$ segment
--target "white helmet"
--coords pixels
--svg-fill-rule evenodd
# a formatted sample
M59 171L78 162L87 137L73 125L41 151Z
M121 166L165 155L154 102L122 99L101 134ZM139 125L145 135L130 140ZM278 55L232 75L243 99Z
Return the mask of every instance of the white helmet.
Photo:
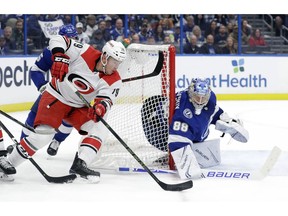
M113 58L116 60L121 62L125 60L126 56L126 50L124 46L121 42L113 41L115 40L111 40L107 42L106 43L102 49L102 53L105 54L106 54L107 58L111 56Z

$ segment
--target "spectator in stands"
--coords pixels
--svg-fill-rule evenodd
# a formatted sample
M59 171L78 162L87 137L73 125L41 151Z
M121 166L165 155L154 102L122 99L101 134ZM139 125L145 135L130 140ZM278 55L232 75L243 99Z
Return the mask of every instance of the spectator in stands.
M234 46L236 49L238 46L238 25L234 25L233 27L233 31L228 35L228 37L232 37L233 38Z
M116 41L122 41L125 36L125 32L124 32L125 30L123 26L123 20L121 18L117 18L119 19L116 19L115 28L113 28L110 32L111 36L111 40L112 39ZM129 30L127 29L126 35L128 36L129 34Z
M109 34L111 30L112 31L113 28L112 23L112 18L110 16L106 16L105 19L106 25L106 29L109 30Z
M12 37L12 34L13 30L11 26L6 26L4 29L3 33L4 35L6 47L8 52L10 51L8 50L15 50L16 48L15 43Z
M200 27L197 25L195 25L193 29L192 34L196 36L197 40L197 46L201 47L205 42L205 38L202 34Z
M103 37L103 34L101 30L99 29L97 29L93 34L93 35L89 43L90 44L96 49L100 51L102 51L102 49L106 42Z
M206 37L206 43L204 43L200 48L200 52L198 53L203 54L221 54L221 51L218 46L214 44L214 36L211 34Z
M153 35L152 34L152 33L148 26L149 25L145 22L143 23L142 23L140 32L138 33L139 37L140 43L145 43L147 42L147 38Z
M193 29L195 25L194 21L194 17L191 15L189 15L185 18L186 22L183 27L183 31L186 35L192 33Z
M215 37L214 43L218 45L218 47L222 47L226 46L227 39L228 35L226 26L222 24L220 24L219 30Z
M226 27L227 29L227 31L228 35L232 33L233 31L234 24L232 22L228 22Z
M172 44L173 42L171 39L170 35L165 35L163 42L164 45Z
M191 35L190 38L189 42L186 43L183 47L183 52L186 54L199 54L200 49L201 48L197 46L197 37L195 35Z
M203 35L207 38L208 35L212 35L214 38L218 32L217 23L216 21L212 20L209 25L205 32L205 35Z
M65 25L72 24L72 19L71 15L65 14L62 16L62 20L64 24Z
M0 55L6 55L8 52L8 50L6 46L6 42L5 38L3 34L0 34Z
M185 40L186 38L186 42L188 42L191 35L194 27L195 25L194 21L194 17L191 15L190 15L186 17L186 22L183 27L183 31L186 37Z
M162 25L159 24L156 28L156 30L154 32L154 38L156 43L161 44L163 43L165 35L163 30Z
M226 43L226 44L222 49L222 54L237 54L237 49L235 47L234 43L234 39L232 37L228 37Z
M94 31L98 29L97 22L96 24L96 19L95 15L88 15L86 18L86 29L85 33L87 34L89 38L91 38Z
M139 34L136 34L135 32L135 34L131 36L131 43L140 43L140 39Z
M139 25L138 27L137 23L135 19L135 16L130 16L129 19L128 27L129 29L130 36L134 34L139 32Z
M195 15L194 19L195 25L199 26L201 30L201 34L204 35L205 33L206 27L207 29L207 24L203 14L197 14L199 15Z
M171 18L166 17L164 18L163 19L159 21L159 25L161 25L164 33L166 35L173 35L174 31L172 30L174 30L174 26L173 21ZM170 37L171 39L171 36Z
M283 23L283 18L282 20L281 16L276 16L274 20L274 28L275 36L280 36L281 34L282 27Z
M250 36L249 41L249 45L250 47L261 46L266 46L266 42L264 38L261 33L260 29L256 28L258 29L255 29L252 35Z
M181 46L180 45L180 35L181 29L179 24L177 24L179 23L175 24L174 33L174 45L177 47Z
M17 47L14 47L18 50L23 50L24 48L24 38L23 25L23 21L22 19L18 19L15 24L15 28L14 26L12 35L13 39L14 43L15 41L15 46Z
M110 30L106 28L106 23L108 23L104 20L103 20L99 22L98 25L98 30L99 28L102 32L104 40L107 41L111 40L111 37Z
M84 27L82 23L80 22L78 22L75 27L76 27L76 30L78 34L78 41L81 43L88 43L90 42L90 38L89 37L84 31Z
M147 45L155 45L156 43L155 38L153 36L149 36L147 39Z
M42 41L44 41L45 36L38 21L42 21L44 20L44 16L39 14L34 14L36 15L31 15L28 17L27 24L27 33L28 37L32 39L33 41L33 43L36 49L41 49L43 48L43 44Z
M242 44L248 45L247 44L252 32L252 28L251 25L249 25L247 20L245 18L244 20L243 18L241 27L242 35Z

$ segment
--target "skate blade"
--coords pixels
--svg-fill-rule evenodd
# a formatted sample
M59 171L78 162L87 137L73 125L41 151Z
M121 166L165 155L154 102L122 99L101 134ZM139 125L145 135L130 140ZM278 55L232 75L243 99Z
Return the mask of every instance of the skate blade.
M8 175L4 173L0 172L0 181L10 182L14 181L14 177L10 175Z
M100 176L96 176L90 175L83 177L85 176L81 176L77 174L76 173L77 177L73 182L74 183L84 183L95 184L99 182L100 180Z

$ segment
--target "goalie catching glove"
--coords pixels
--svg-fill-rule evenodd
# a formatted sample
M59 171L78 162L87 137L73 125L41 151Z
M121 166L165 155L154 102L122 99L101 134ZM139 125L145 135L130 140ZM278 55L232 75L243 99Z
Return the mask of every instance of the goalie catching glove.
M67 55L63 53L58 52L53 55L52 56L53 65L52 65L51 69L51 73L52 77L58 78L60 82L62 82L65 76L68 72L68 69L70 61L69 62L70 57Z
M88 117L94 121L94 122L98 122L99 120L98 116L102 117L102 119L105 114L107 110L107 105L105 101L103 100L95 99L94 101L94 105L88 109Z
M220 116L219 120L217 120L215 125L215 129L220 131L224 133L229 133L233 139L234 139L240 142L246 143L249 139L249 134L247 130L245 129L244 129L242 121L239 119L234 119L230 117L229 117L227 113L222 113Z

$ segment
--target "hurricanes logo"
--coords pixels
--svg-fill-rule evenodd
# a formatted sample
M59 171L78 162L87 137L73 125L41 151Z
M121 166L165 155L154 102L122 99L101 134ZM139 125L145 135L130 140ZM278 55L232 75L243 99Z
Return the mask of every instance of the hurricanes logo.
M74 84L74 85L80 93L84 94L88 94L94 91L94 89L91 83L84 78L76 74L73 74L73 73L69 75L68 78L69 81Z
M233 72L236 73L240 72L244 72L244 59L239 59L238 61L236 60L232 60Z

